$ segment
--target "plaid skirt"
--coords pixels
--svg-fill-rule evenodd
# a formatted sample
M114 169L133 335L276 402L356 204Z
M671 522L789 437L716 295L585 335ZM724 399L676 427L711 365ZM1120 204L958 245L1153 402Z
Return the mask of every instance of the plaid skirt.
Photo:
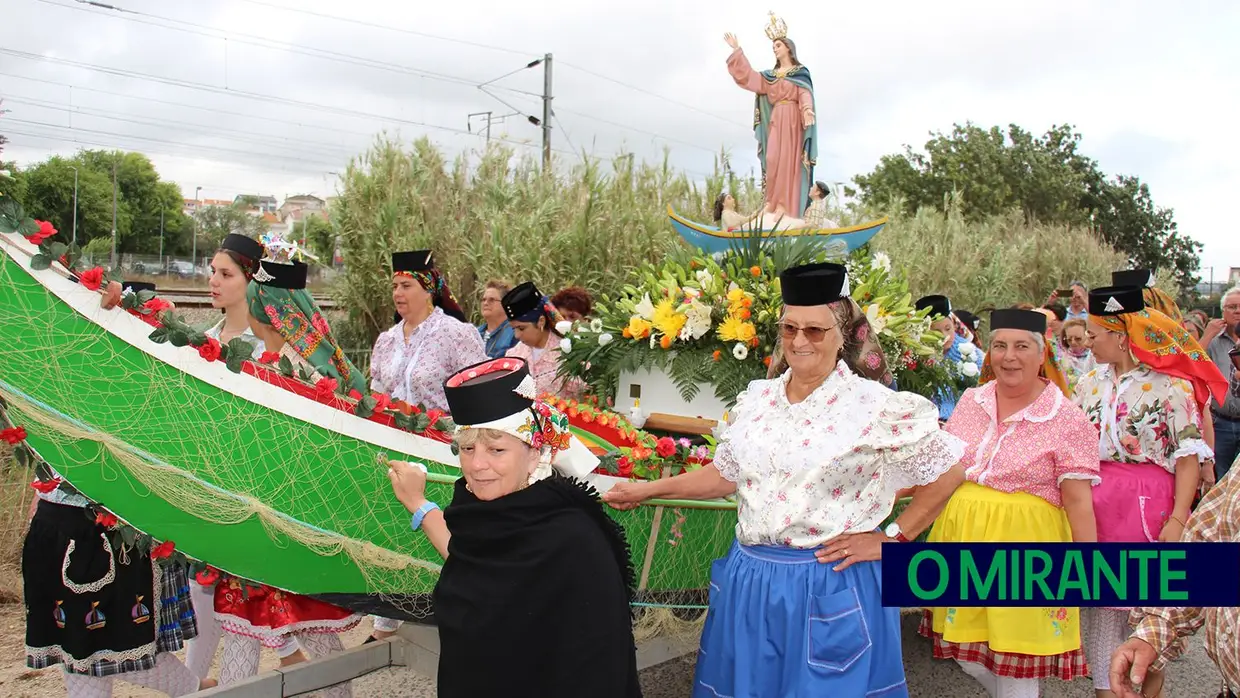
M22 567L27 618L26 639L26 665L34 670L61 664L68 672L102 677L152 669L159 653L177 651L198 632L189 592L188 571L183 565L160 566L145 555L113 550L105 529L87 518L82 508L40 501L23 546Z
M918 630L919 634L932 640L934 659L948 659L981 664L991 673L997 676L1021 679L1030 678L1058 678L1066 682L1090 674L1084 651L1080 649L1055 655L1044 656L1017 654L994 651L985 642L959 643L944 640L941 634L933 631L932 612L927 610L923 614Z

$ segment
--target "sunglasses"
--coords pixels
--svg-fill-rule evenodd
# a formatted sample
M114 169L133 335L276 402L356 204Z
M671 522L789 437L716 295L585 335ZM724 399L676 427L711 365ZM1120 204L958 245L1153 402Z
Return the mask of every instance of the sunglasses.
M806 339L812 343L817 343L822 341L828 331L835 328L835 326L824 328L811 326L801 327L791 323L781 322L778 326L784 340L794 340L798 333L804 333Z

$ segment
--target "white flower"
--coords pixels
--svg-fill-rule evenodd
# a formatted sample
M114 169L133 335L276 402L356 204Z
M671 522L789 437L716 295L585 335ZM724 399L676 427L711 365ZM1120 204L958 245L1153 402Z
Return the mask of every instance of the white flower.
M655 334L652 331L649 338L649 345L652 350L658 346L658 340Z
M732 352L735 359L740 360L746 359L748 355L748 348L742 343L737 342L734 346Z
M890 257L886 254L882 252L878 252L873 255L872 264L872 268L880 268L889 273L891 272L892 265Z
M687 319L679 335L680 340L698 339L707 334L711 329L711 308L695 299L686 304L684 311Z
M596 318L591 320L590 325L590 330L594 333L601 333L603 330L603 323L601 319Z
M613 336L609 333L603 333L598 336L598 343L600 347L605 346L609 344L614 340Z
M963 362L961 368L963 375L967 377L975 377L979 375L980 371L975 363L971 362Z
M872 303L865 308L865 315L874 333L882 333L886 326L886 316L881 313L881 309L877 303Z
M566 335L572 330L573 324L571 321L566 320L562 320L556 323L555 328L556 332L561 335Z
M568 337L564 337L560 342L559 346L561 352L566 354L571 353L572 349L572 342Z
M696 299L701 296L701 291L695 288L686 286L681 288L681 291L687 299Z
M972 359L975 355L977 351L977 347L969 342L964 342L959 345L958 349L962 357L966 359Z
M654 307L648 292L644 294L644 295L641 301L635 306L634 311L638 316L648 321L653 320L654 311Z
M715 278L708 270L699 270L694 274L700 288L707 293L712 292L715 287Z

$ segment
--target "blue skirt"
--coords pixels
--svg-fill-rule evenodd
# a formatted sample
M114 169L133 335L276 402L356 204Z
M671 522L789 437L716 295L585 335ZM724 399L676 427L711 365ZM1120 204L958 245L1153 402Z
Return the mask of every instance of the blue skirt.
M709 609L702 636L692 698L860 698L864 696L908 697L903 665L899 609L881 606L881 562L863 562L836 573L830 564L817 563L813 550L766 546L742 546L735 542L727 556L712 565Z

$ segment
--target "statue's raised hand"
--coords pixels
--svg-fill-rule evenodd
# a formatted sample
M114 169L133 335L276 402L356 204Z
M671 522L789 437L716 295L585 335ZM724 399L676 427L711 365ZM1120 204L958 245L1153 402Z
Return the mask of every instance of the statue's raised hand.
M724 38L725 42L734 50L740 49L739 42L735 35L731 33L725 33Z

